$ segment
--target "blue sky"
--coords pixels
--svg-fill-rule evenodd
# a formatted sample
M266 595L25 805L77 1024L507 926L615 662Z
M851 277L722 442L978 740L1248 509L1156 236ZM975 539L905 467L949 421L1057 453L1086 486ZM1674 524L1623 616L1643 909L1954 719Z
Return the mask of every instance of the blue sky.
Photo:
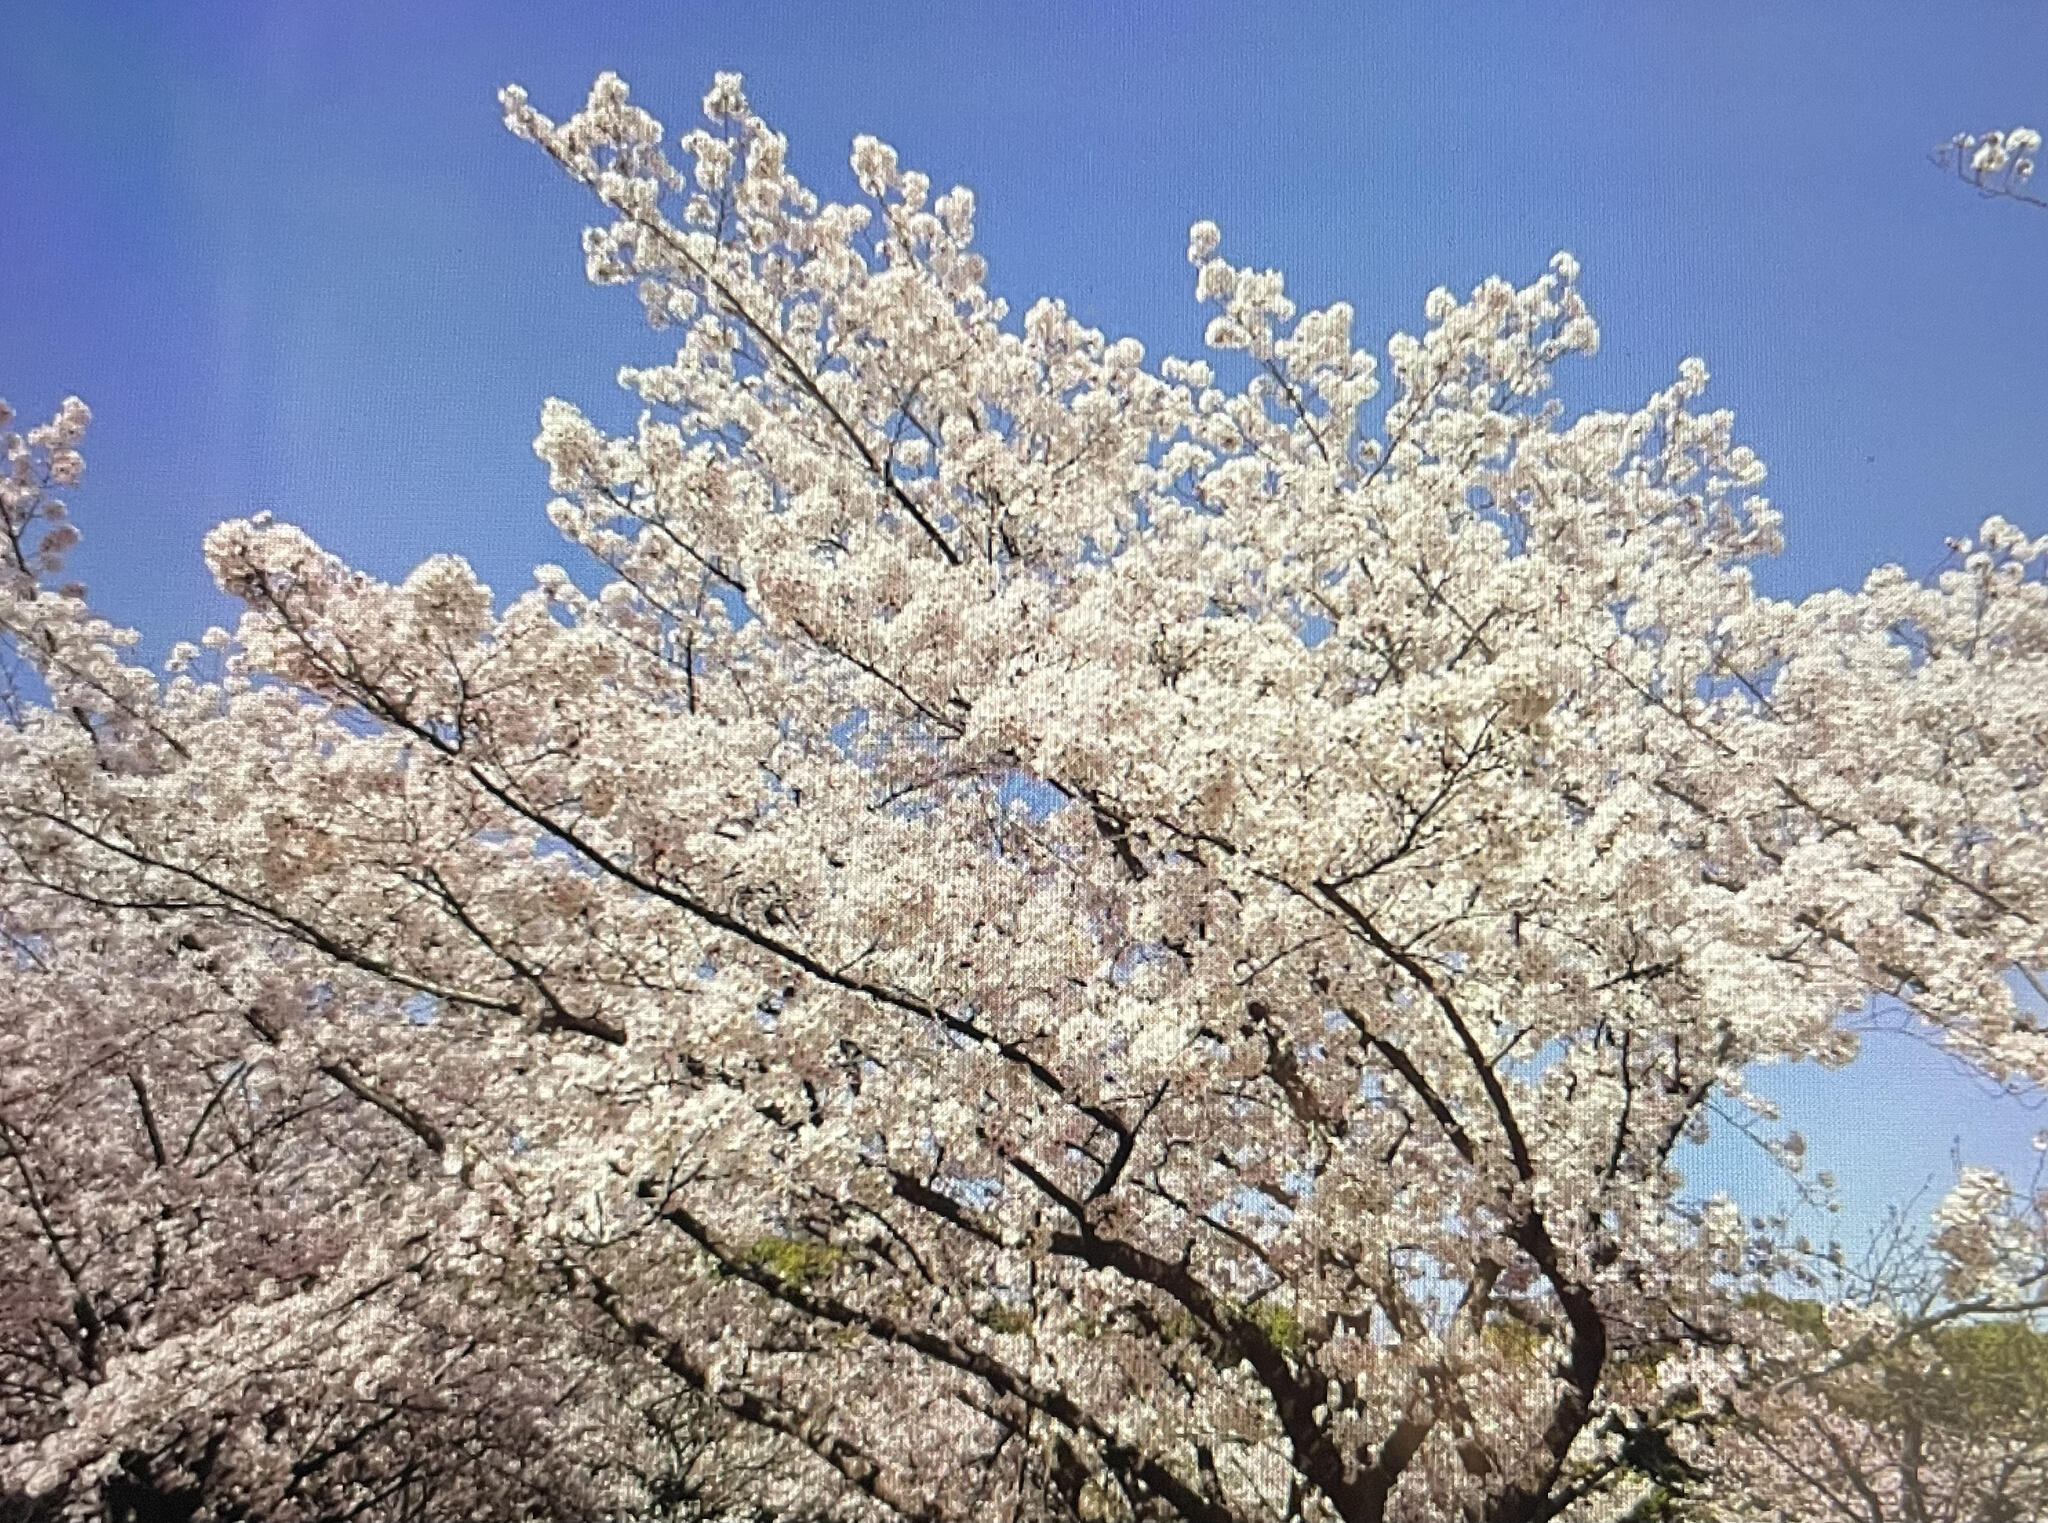
M95 407L76 570L153 651L229 615L199 563L198 538L219 518L271 508L373 572L396 575L433 550L460 550L504 593L562 550L543 516L545 478L529 447L542 397L562 394L613 424L631 418L613 372L663 355L628 296L584 287L576 238L589 208L535 151L501 131L494 92L514 79L560 116L610 67L672 128L687 124L714 69L742 70L756 104L791 138L794 168L827 194L848 194L847 142L873 131L940 183L973 185L994 286L1018 308L1045 293L1157 353L1196 353L1202 323L1182 254L1190 221L1216 218L1233 260L1283 268L1300 300L1352 300L1363 337L1416 327L1428 288L1534 275L1558 247L1580 256L1604 349L1559 377L1569 406L1630 405L1696 352L1770 470L1790 548L1759 580L1781 596L1848 584L1887 560L1923 572L1991 512L2048 531L2048 212L1979 200L1927 164L1928 149L1957 130L2048 122L2048 4L1363 4L688 4L673 0L136 4L0 0L0 391L31 416L76 391ZM1907 1038L1892 1036L1846 1077L1801 1069L1765 1076L1849 1187L1854 1224L1961 1156L2031 1169L2027 1139L2048 1116L1995 1099ZM1739 1149L1715 1147L1700 1171L1766 1193Z

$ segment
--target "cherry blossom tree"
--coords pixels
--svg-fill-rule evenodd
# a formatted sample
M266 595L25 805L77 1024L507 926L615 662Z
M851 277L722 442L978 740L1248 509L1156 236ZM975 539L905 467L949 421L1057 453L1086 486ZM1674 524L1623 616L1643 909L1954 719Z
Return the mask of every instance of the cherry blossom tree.
M1748 1517L1793 1519L2020 1520L2048 1511L2048 1332L2039 1319L2048 1297L2048 1236L2042 1220L2043 1196L2027 1200L1991 1172L1968 1168L1937 1214L1938 1231L1930 1244L1901 1233L1881 1234L1882 1250L1856 1266L1840 1257L1801 1277L1810 1289L1798 1298L1763 1297L1780 1331L1756 1352L1756 1374L1714 1445L1714 1493Z
M193 1517L569 1517L610 1515L619 1496L684 1504L718 1489L697 1471L714 1450L723 1469L744 1461L669 1390L592 1377L593 1360L617 1360L572 1319L537 1316L530 1258L514 1273L441 1223L460 1188L444 1175L446 1132L376 1074L376 1045L337 1040L337 1020L364 1030L405 1018L403 989L306 962L290 939L231 933L169 901L130 904L75 883L54 892L24 860L0 912L7 1022L0 1032L0 1437L24 1467L21 1487L0 1491L0 1515L181 1519ZM35 698L62 691L123 638L91 618L75 591L42 589L76 536L54 491L79 479L86 410L73 398L50 424L7 439L7 633L20 659L7 695L17 744L44 722L71 727L98 755L108 720L84 704L43 709Z
M559 124L508 88L505 118L603 207L583 246L591 280L631 287L676 357L620 374L643 411L621 436L550 400L536 441L576 563L502 604L452 555L384 583L267 517L222 524L206 540L214 575L247 611L152 673L29 544L51 518L18 488L0 620L32 677L0 742L0 870L26 896L15 982L61 942L66 986L14 1057L20 1096L49 1096L86 1051L98 1122L52 1122L22 1178L153 1169L144 1112L233 1107L207 1137L269 1209L325 1224L271 1270L253 1207L209 1317L165 1315L6 1460L26 1492L109 1471L172 1409L236 1454L262 1443L263 1390L442 1392L480 1454L575 1449L587 1509L652 1509L647 1416L668 1399L730 1459L731 1500L775 1516L1526 1520L1607 1516L1646 1487L1744 1495L1726 1445L1836 1355L1763 1298L1800 1260L1726 1201L1691 1197L1674 1159L1716 1108L1769 1125L1742 1078L1760 1060L1852 1057L1844 1016L1886 995L1988 1075L2019 1085L2048 1076L2048 1045L2007 981L2048 964L2048 887L2035 793L2048 760L2048 545L1995 518L1929 582L1896 570L1793 604L1759 595L1748 566L1778 548L1778 519L1696 360L1633 412L1571 415L1548 395L1553 367L1598 341L1567 254L1532 282L1429 295L1423 334L1389 341L1390 398L1344 304L1298 313L1277 273L1231 263L1210 223L1189 236L1214 359L1158 361L1041 300L1013 322L971 244L975 202L855 140L856 202L826 203L789 174L785 145L724 75L675 144L609 75ZM90 1200L131 1258L152 1233L154 1186ZM156 1056L154 1031L190 1019L208 1033L188 1057ZM2011 1276L2017 1239L1952 1249ZM363 1307L367 1339L337 1341L322 1320ZM50 1251L41 1303L72 1282Z

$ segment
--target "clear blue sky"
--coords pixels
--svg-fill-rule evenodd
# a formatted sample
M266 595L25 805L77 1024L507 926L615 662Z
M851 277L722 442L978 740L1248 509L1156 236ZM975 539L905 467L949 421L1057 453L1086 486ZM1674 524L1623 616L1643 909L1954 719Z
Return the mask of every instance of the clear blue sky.
M0 391L32 415L74 390L96 409L76 566L108 613L140 626L154 651L228 615L198 560L199 536L219 518L272 508L369 570L396 575L433 550L459 549L504 593L562 550L542 515L546 482L529 449L542 396L562 394L615 424L631 417L613 372L663 353L628 297L583 286L576 237L589 208L537 153L501 131L494 93L513 79L558 116L608 67L673 128L688 122L713 70L738 68L813 185L844 195L849 138L874 131L941 184L973 185L994 285L1018 307L1045 293L1154 352L1195 353L1201 328L1182 254L1190 221L1215 217L1234 259L1284 268L1299 298L1353 301L1365 336L1417 325L1430 286L1533 276L1558 247L1579 255L1605 347L1560 378L1569 405L1628 405L1698 352L1772 473L1790 550L1761 580L1778 595L1855 582L1881 561L1924 570L1990 512L2048 531L2048 211L1978 200L1927 164L1928 149L1957 130L2048 121L2048 4L1429 3L689 4L674 0L117 4L0 0ZM2026 1139L2048 1116L2000 1102L1896 1036L1879 1040L1853 1079L1796 1071L1767 1077L1850 1186L1854 1219L1962 1156L2031 1168ZM1700 1168L1735 1183L1750 1175L1739 1150L1716 1147Z

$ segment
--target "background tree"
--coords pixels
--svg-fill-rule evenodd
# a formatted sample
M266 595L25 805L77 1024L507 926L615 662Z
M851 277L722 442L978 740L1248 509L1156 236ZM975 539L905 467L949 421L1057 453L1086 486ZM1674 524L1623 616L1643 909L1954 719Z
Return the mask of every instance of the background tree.
M478 1234L444 1230L463 1191L447 1174L448 1134L418 1107L443 1093L412 1083L408 1101L378 1074L379 1044L343 1035L410 1020L402 987L308 960L292 939L220 925L176 902L130 904L77 883L52 892L29 860L17 860L0 917L5 1020L0 1038L0 1444L24 1469L0 1498L0 1516L489 1518L707 1515L721 1508L720 1471L760 1478L762 1458L723 1444L713 1416L619 1367L593 1378L620 1350L547 1301L530 1257L507 1266ZM51 423L5 439L6 631L24 665L8 673L7 710L17 745L44 722L71 729L94 757L139 707L40 706L117 646L120 636L89 617L75 590L47 590L75 536L56 491L79 480L86 409L72 399Z
M1939 1229L1930 1244L1895 1231L1862 1263L1819 1260L1799 1298L1759 1297L1783 1332L1758 1362L1760 1375L1715 1445L1717 1492L1746 1516L1882 1520L2013 1520L2039 1515L2048 1504L2048 1334L2040 1319L2048 1303L2048 1235L2042 1219L2048 1193L2026 1199L1988 1171L1968 1170L1936 1216Z
M2048 716L2042 543L1996 519L1930 584L1884 569L1861 589L1787 604L1756 595L1747 564L1777 547L1777 519L1697 360L1636 411L1573 417L1545 397L1552 365L1598 340L1565 254L1532 284L1430 294L1425 334L1392 338L1388 403L1343 305L1298 315L1278 274L1229 264L1209 223L1189 237L1216 363L1146 359L1042 301L1012 325L970 246L974 205L857 139L858 205L825 204L787 173L785 145L722 75L678 149L610 76L561 124L507 90L507 120L601 201L585 261L682 339L674 363L622 373L644 412L621 438L551 400L539 436L560 529L591 558L502 606L453 556L383 584L268 519L222 524L207 556L246 614L153 675L80 600L24 573L5 584L5 626L45 690L4 737L0 821L8 879L125 926L171 916L292 1049L376 1088L349 1114L445 1161L388 1198L290 1310L238 1306L237 1336L171 1329L13 1465L39 1488L107 1470L179 1389L259 1390L264 1361L427 1254L406 1326L459 1326L472 1297L515 1313L504 1340L602 1332L635 1359L590 1358L588 1380L688 1397L771 1459L759 1505L938 1517L1543 1518L1598 1515L1643 1485L1714 1486L1715 1448L1797 1342L1758 1294L1798 1261L1725 1202L1690 1199L1671 1158L1759 1060L1852 1055L1840 1017L1885 992L1990 1075L2039 1081L2048 1051L2005 980L2048 961L2039 786ZM425 1343L333 1357L369 1377L432 1385Z

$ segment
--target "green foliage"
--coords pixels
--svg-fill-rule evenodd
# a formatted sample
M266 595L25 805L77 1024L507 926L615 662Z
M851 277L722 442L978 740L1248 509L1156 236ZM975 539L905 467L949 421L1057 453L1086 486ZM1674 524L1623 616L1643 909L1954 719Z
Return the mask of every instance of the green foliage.
M1689 1506L1684 1498L1660 1484L1654 1484L1616 1523L1689 1523L1702 1515Z
M746 1261L772 1275L787 1285L804 1287L827 1278L844 1257L843 1251L831 1244L772 1236L766 1236L754 1242L747 1251Z
M2048 1332L2018 1320L1943 1325L1924 1336L1933 1358L1932 1366L1916 1373L1923 1400L1949 1420L1963 1425L1995 1427L2022 1421L2048 1428Z
M1305 1346L1304 1332L1294 1312L1283 1306L1270 1302L1262 1302L1253 1306L1245 1313L1247 1320L1262 1330L1275 1346L1285 1353L1298 1355Z
M1545 1334L1523 1322L1509 1317L1497 1317L1485 1325L1480 1335L1481 1341L1487 1346L1505 1355L1513 1364L1531 1363L1539 1357L1546 1341Z
M1949 1423L2001 1425L2026 1415L2048 1422L2048 1332L2023 1319L1948 1322L1927 1329L1871 1355L1888 1398L1920 1409ZM1767 1313L1824 1348L1837 1346L1826 1323L1824 1303L1758 1292L1745 1298L1745 1306Z
M1769 1292L1757 1291L1745 1296L1742 1303L1745 1308L1769 1315L1810 1339L1825 1346L1833 1346L1833 1339L1826 1323L1825 1304L1814 1300L1783 1297Z
M1307 1346L1306 1333L1294 1312L1285 1306L1270 1302L1243 1303L1227 1298L1219 1298L1219 1308L1227 1318L1244 1322L1258 1329L1284 1354L1299 1355ZM1145 1324L1168 1345L1204 1340L1207 1335L1204 1326L1184 1308L1173 1304L1161 1314L1146 1317ZM1101 1330L1083 1323L1084 1336L1093 1336Z
M977 1313L976 1320L992 1331L1000 1335L1012 1335L1021 1334L1029 1330L1033 1324L1034 1318L1028 1309L998 1302Z

